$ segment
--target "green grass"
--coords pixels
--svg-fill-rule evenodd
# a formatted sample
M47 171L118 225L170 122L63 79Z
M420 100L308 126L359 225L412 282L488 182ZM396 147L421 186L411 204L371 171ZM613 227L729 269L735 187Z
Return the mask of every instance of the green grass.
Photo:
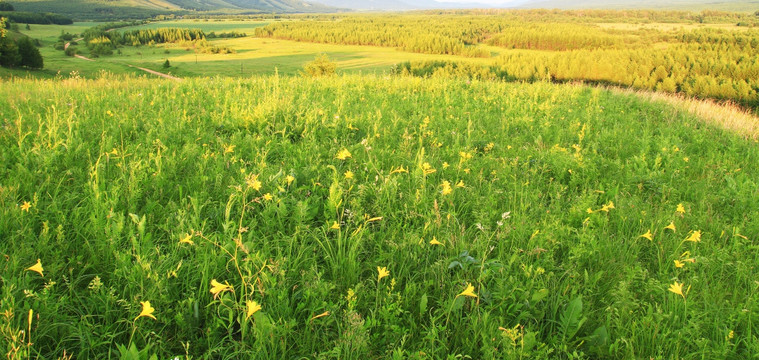
M119 353L120 345L164 358L523 358L749 358L759 353L757 273L759 229L758 144L710 126L667 105L583 87L542 84L523 85L460 80L350 75L315 79L270 76L247 79L201 78L176 82L106 76L95 81L72 78L57 81L7 80L0 89L0 230L1 243L0 352L17 347L16 358L56 359L66 353L78 358L132 358ZM211 280L229 284L234 290L211 295ZM140 317L141 301L150 301L156 318ZM245 302L254 300L263 307L248 319ZM674 283L684 283L684 297L666 290ZM40 258L45 277L28 270ZM378 267L387 267L390 276L378 280ZM470 283L477 298L460 295ZM335 156L345 148L353 155L342 161ZM700 242L684 241L700 230ZM653 240L639 237L650 230ZM677 231L663 229L672 221Z

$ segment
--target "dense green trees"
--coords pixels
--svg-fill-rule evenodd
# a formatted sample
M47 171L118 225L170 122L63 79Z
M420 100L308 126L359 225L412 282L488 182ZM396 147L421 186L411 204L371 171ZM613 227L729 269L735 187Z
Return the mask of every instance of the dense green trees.
M35 69L39 69L43 67L43 59L39 51L33 42L27 37L21 36L15 41L9 36L5 28L6 18L0 18L0 66L5 67L16 67L20 66Z
M9 3L4 1L0 1L0 11L14 11L14 7Z

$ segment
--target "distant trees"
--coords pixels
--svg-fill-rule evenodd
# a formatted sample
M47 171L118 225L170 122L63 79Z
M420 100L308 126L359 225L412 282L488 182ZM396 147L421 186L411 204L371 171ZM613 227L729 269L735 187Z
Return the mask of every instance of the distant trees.
M65 25L74 24L72 19L61 15L49 13L35 13L29 12L7 11L0 10L0 15L4 16L10 21L17 23L36 24L48 24Z
M14 11L14 7L9 3L4 1L0 1L0 11Z

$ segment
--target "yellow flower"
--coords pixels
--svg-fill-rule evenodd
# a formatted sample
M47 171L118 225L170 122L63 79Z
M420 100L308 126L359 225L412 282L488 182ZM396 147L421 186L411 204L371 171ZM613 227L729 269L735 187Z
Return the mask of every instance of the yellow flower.
M334 221L330 228L330 229L337 230L340 228L340 224L339 226L338 222Z
M674 264L676 268L683 268L685 264L685 263L679 260L674 260Z
M229 146L224 146L224 154L231 153L233 153L236 146L237 145L227 145Z
M450 165L446 162L443 162L442 167L443 165L443 169L447 169Z
M22 211L30 212L29 211L30 207L31 209L31 205L28 201L24 201L22 205L20 207Z
M273 197L270 193L267 193L263 195L264 200L269 201L270 201L274 198Z
M436 172L436 169L432 168L432 166L428 163L426 162L422 164L422 169L425 175L428 175Z
M224 284L220 283L215 279L214 278L211 282L211 287L210 291L214 296L215 299L218 295L218 294L224 291L232 291L233 287L226 282Z
M452 191L452 189L450 183L446 180L447 181L443 181L441 185L442 187L442 192L441 190L442 195L449 195Z
M330 314L329 310L324 312L318 315L313 316L309 321L312 321L319 318L329 316Z
M701 231L693 231L692 234L684 241L696 242L700 242L701 240Z
M459 180L455 186L459 188L464 188L465 186L465 185L463 181L464 180Z
M389 276L389 272L386 267L379 267L378 265L377 269L378 273L378 282L383 278Z
M187 234L181 239L180 239L179 243L186 243L190 245L194 245L194 242L191 240L192 236L191 234Z
M344 177L349 180L354 178L354 173L351 171L349 170L344 173Z
M30 267L25 269L25 270L37 272L40 276L44 277L43 272L44 270L41 264L41 261L38 257L36 264Z
M598 211L602 211L607 212L611 209L615 209L615 207L613 201L611 201L607 204L603 205L601 209Z
M593 208L589 208L585 211L589 214L591 214L595 212L595 211L591 209Z
M397 173L408 173L408 170L406 169L402 166L401 166L396 169L391 169L390 175Z
M685 162L689 162L689 157L683 157L683 159Z
M352 157L351 153L346 149L344 148L337 153L336 158L340 160L345 160Z
M253 315L254 314L262 308L256 301L247 300L246 303L247 314L246 319Z
M292 175L287 175L286 178L287 185L289 186L295 179Z
M685 209L682 203L680 203L677 205L676 212L677 212L681 214L685 214Z
M428 243L431 245L443 245L442 243L438 241L434 236L433 239Z
M676 227L674 223L675 222L669 222L671 223L664 228L665 230L668 229L674 232L676 232Z
M457 295L456 297L463 296L473 297L475 298L479 297L474 293L474 286L469 283L467 283L467 285L464 291Z
M685 299L685 295L683 293L683 288L682 290L683 285L682 283L678 283L676 280L674 283L670 285L669 290L668 288L669 291L681 296Z
M261 190L262 184L258 179L258 175L254 174L252 174L247 177L246 182L248 186L248 187L252 188L257 191Z
M650 230L649 230L644 234L639 236L640 239L640 237L645 238L651 241L653 240L653 236Z
M153 314L155 310L151 305L149 301L143 301L141 302L142 306L142 310L141 313L133 320L136 320L141 317L148 317L153 319L156 320L155 316Z

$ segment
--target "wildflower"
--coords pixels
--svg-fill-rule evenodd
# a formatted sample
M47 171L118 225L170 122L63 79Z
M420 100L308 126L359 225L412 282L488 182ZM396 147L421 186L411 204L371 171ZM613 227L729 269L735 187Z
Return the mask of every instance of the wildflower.
M258 180L258 175L254 174L252 174L247 177L246 182L246 183L249 188L253 188L254 190L258 191L261 189L262 185L261 181Z
M479 297L474 293L474 286L469 283L467 283L467 285L464 291L457 295L456 297L463 296L473 297L475 298Z
M685 263L679 260L674 260L674 264L676 268L683 268L685 264Z
M456 184L455 186L459 188L464 188L465 186L464 182L462 181L464 180L459 180Z
M351 171L349 170L344 173L344 178L349 180L354 178L354 173Z
M689 162L689 157L683 157L683 161L685 162Z
M377 269L378 273L378 282L383 278L389 276L389 272L386 267L379 267L378 265Z
M224 291L233 291L233 287L226 282L224 284L220 283L215 279L214 278L211 282L211 287L210 291L214 296L215 299L218 295L218 294Z
M346 149L344 148L338 152L336 156L337 159L341 160L345 160L352 157L351 153Z
M148 317L153 319L156 320L156 318L153 314L155 310L151 305L149 301L142 301L141 304L142 304L142 308L141 313L133 320L136 320L141 317Z
M450 165L446 162L442 162L444 163L442 165L443 169L447 169Z
M330 314L329 310L324 312L318 315L312 317L309 321L313 321L314 320L322 317L329 316Z
M676 227L674 223L675 222L669 222L671 223L664 228L666 230L668 229L672 231L672 232L676 232Z
M428 163L426 162L422 164L422 168L425 175L428 175L436 172L436 169L432 168L432 166Z
M645 238L651 241L653 240L653 236L650 230L649 230L644 234L639 236L639 238Z
M696 242L700 242L701 240L701 232L700 230L698 231L693 231L692 234L684 241Z
M611 201L607 204L603 205L601 209L599 211L609 212L610 209L615 209L615 207L613 201Z
M459 153L460 159L460 163L462 163L472 158L472 154L471 153L463 152L463 151Z
M376 222L376 221L380 221L384 218L382 217L376 217L368 218L368 214L365 219L367 223Z
M685 299L685 295L683 293L683 288L682 290L683 285L682 283L678 283L676 280L673 284L671 284L668 290L671 292L681 296Z
M227 145L229 146L224 146L224 154L231 153L233 153L236 146L237 145Z
M22 205L20 207L22 211L30 212L29 211L30 207L31 209L31 205L28 201L24 201Z
M249 318L258 311L262 308L256 301L247 300L246 303L247 314L246 319Z
M391 175L397 173L408 173L408 170L406 169L402 166L401 166L396 169L397 168L392 168L390 174Z
M44 277L43 272L44 270L41 264L41 261L38 257L36 264L30 267L25 269L25 270L37 272L40 276Z
M179 243L182 244L182 243L186 243L190 245L194 245L194 242L191 240L192 236L191 234L187 234L181 239L180 239Z
M677 205L676 212L677 212L681 214L685 214L685 209L682 203L680 203Z
M287 185L289 186L295 179L292 175L287 175L286 178Z
M441 185L442 187L442 192L441 190L442 195L449 195L452 191L452 189L450 183L446 180L447 181L443 181Z
M340 227L339 223L335 221L334 221L330 228L330 229L334 230L338 230Z
M596 211L592 210L592 208L589 208L585 211L589 214L592 214Z
M428 243L431 245L443 245L442 243L438 241L434 236L433 239Z

